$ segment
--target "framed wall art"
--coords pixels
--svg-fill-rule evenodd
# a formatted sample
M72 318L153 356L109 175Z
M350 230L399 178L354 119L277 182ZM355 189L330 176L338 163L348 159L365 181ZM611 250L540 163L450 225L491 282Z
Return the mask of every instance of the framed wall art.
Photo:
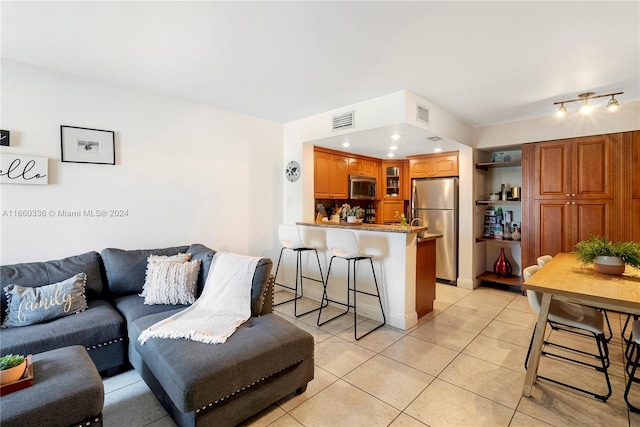
M0 145L5 146L9 146L10 144L10 131L6 130L0 130Z
M115 165L115 143L114 132L110 131L77 127L63 125L61 128L61 158L62 162L104 164Z

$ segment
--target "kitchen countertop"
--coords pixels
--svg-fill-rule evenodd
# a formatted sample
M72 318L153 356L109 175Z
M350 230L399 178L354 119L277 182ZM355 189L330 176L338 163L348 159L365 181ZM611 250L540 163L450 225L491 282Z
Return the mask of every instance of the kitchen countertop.
M412 226L390 225L361 223L361 225L355 225L350 223L342 222L338 223L334 222L316 222L310 221L308 222L297 222L296 224L300 226L305 226L327 228L336 228L356 230L366 231L383 232L402 233L407 234L424 232L424 235L420 237L420 241L425 241L443 237L442 234L432 234L426 233L429 227L423 226Z

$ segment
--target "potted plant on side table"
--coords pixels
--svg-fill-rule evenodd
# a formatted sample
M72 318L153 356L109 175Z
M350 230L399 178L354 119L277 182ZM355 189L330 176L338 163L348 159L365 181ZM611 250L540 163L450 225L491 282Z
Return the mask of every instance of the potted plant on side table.
M636 268L640 268L640 243L632 242L612 242L605 236L601 237L591 235L589 239L581 241L577 244L575 253L578 258L585 264L593 263L594 270L604 274L621 275L625 270L625 266L629 265Z

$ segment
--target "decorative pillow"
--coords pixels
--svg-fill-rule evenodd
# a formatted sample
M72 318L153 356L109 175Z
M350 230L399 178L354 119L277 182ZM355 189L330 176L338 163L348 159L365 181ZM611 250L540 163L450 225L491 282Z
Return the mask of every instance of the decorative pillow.
M81 312L87 309L85 290L87 277L85 273L79 273L69 279L53 284L37 287L25 287L13 284L8 285L4 289L7 299L7 311L3 327L16 327L29 325L52 320L62 317Z
M144 304L150 305L159 304L175 305L180 304L187 305L195 302L196 287L201 261L199 260L188 262L191 254L179 254L174 256L149 256L148 261L145 281L143 291L140 295L145 297ZM182 257L179 255L188 255L188 258Z

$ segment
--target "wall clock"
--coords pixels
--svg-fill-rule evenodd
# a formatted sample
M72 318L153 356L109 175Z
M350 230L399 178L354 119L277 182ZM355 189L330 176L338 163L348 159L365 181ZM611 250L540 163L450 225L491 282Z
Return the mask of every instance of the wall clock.
M286 174L286 178L291 182L293 182L297 181L300 176L301 171L301 167L297 161L290 161L287 165L285 173Z

